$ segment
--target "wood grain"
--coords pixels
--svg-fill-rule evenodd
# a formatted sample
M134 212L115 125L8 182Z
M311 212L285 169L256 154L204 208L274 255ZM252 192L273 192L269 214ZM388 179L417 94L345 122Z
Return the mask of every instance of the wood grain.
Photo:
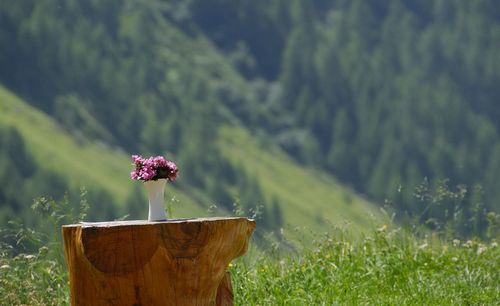
M232 305L233 297L230 276L226 269L231 260L244 254L247 250L249 238L256 226L255 220L243 218L199 218L197 219L182 219L157 222L137 221L128 221L85 223L62 226L62 231L64 242L66 260L69 272L72 305Z

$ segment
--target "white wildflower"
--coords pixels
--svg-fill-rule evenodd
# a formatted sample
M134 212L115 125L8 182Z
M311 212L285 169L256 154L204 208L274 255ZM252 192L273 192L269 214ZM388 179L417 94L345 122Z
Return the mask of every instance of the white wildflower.
M423 243L422 245L418 246L418 249L423 249L427 248L428 245L427 242Z
M477 250L477 254L479 255L486 251L487 249L487 247L485 245L481 244L479 244Z
M474 246L474 242L472 240L468 240L463 246L466 248L472 248Z
M378 227L377 232L385 232L387 229L387 225L385 224L383 225L379 228Z

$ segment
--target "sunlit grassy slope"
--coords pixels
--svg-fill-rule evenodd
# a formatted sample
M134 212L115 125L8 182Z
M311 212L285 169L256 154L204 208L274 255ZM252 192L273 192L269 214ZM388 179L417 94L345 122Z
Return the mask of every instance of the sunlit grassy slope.
M29 150L34 156L40 166L52 169L67 178L70 186L77 188L84 186L89 190L97 186L107 191L116 199L117 203L124 203L126 199L133 190L133 184L141 184L130 179L129 174L131 167L129 155L118 149L109 147L107 144L88 141L78 143L51 118L23 101L5 88L0 85L0 124L15 127L22 135ZM198 216L206 214L206 209L197 204L191 197L170 185L167 189L167 196L176 196L180 204L174 207L174 217ZM145 203L145 209L147 209L147 203Z
M362 231L382 223L383 217L380 211L376 206L342 185L331 176L320 170L303 167L295 162L275 145L266 141L260 141L241 128L230 127L221 129L221 147L224 155L234 163L242 165L249 174L256 177L268 200L276 196L282 207L287 229L293 230L297 227L305 227L315 233L330 230L332 226L343 226L350 222L349 229L356 231Z
M338 183L334 178L320 171L304 168L299 165L274 145L261 143L242 128L222 128L220 143L223 154L234 163L243 165L249 174L257 178L267 200L277 197L282 207L286 228L304 227L315 232L325 231L331 229L331 224L343 225L347 222L351 223L350 229L362 230L381 223L381 216L376 206L370 203ZM111 193L118 203L123 203L132 191L134 184L141 184L128 178L131 165L128 154L119 149L110 147L106 144L88 141L76 141L50 117L24 102L6 89L0 86L0 122L4 125L16 127L24 137L27 146L41 166L52 169L66 177L72 187L77 188L82 185L90 189L97 186ZM174 217L206 216L208 203L199 204L200 199L207 199L202 190L192 190L188 193L182 191L171 184L167 190L167 196L175 195L179 202L173 209Z

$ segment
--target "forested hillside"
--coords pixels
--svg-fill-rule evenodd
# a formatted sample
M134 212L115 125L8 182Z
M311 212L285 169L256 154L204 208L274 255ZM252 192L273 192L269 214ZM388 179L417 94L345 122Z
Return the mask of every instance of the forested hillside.
M338 2L333 4L323 20L317 15L307 16L307 12L315 11L302 2L303 23L295 26L289 36L284 50L280 80L283 87L283 101L289 108L298 110L294 113L298 125L311 134L312 142L316 143L314 150L297 154L329 169L343 180L378 199L395 195L400 185L403 189L414 186L427 177L431 179L449 178L453 184L482 185L489 204L498 208L497 202L500 198L497 185L500 162L499 122L500 74L500 4L496 1L388 1L380 2L358 1ZM404 192L401 204L408 204L412 192Z
M277 1L249 7L241 1L194 1L193 19L220 48L234 52L246 51L253 69L250 75L246 66L239 70L257 84L263 77L270 85L267 97L268 105L280 105L279 117L287 120L259 121L248 119L248 124L257 130L264 127L280 145L301 162L326 169L342 180L373 199L392 203L397 210L411 216L445 219L454 214L462 214L464 223L477 218L478 210L500 210L500 195L497 185L500 162L499 114L500 89L500 4L496 1L397 1L380 2L360 1ZM440 199L442 203L429 212L427 207ZM263 36L268 37L269 44L259 44ZM473 225L468 224L461 230L470 231ZM268 65L272 57L279 66ZM454 211L457 202L462 210ZM255 30L254 35L248 35L249 29Z
M278 203L266 206L282 210L287 204L284 197L273 200L263 195L270 187L242 161L235 162L220 141L222 126L244 127L262 143L278 144L300 165L327 171L373 201L392 203L398 212L427 218L447 219L459 203L463 233L471 231L474 222L485 224L485 213L492 210L500 211L500 191L496 185L500 178L500 3L494 0L448 1L276 0L272 1L214 0L114 0L104 1L19 0L0 2L0 82L30 103L54 118L76 139L104 143L130 153L151 154L168 154L180 164L185 189L201 190L222 208L230 210L235 197L243 195L240 201L250 209L265 201ZM15 131L6 129L0 135L1 144L19 142ZM19 171L30 177L50 175L36 172L22 162ZM441 204L433 210L426 209L435 200Z

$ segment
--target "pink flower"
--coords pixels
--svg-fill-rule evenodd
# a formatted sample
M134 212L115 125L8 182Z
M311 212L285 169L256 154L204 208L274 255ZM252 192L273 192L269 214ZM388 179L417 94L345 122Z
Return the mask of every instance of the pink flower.
M139 176L136 170L133 170L130 174L130 175L132 179L137 180L139 179Z
M135 168L130 174L131 178L135 180L142 180L144 181L162 179L167 179L171 181L175 180L177 177L178 169L175 163L160 156L150 157L146 159L139 155L132 155L132 160L134 163Z

